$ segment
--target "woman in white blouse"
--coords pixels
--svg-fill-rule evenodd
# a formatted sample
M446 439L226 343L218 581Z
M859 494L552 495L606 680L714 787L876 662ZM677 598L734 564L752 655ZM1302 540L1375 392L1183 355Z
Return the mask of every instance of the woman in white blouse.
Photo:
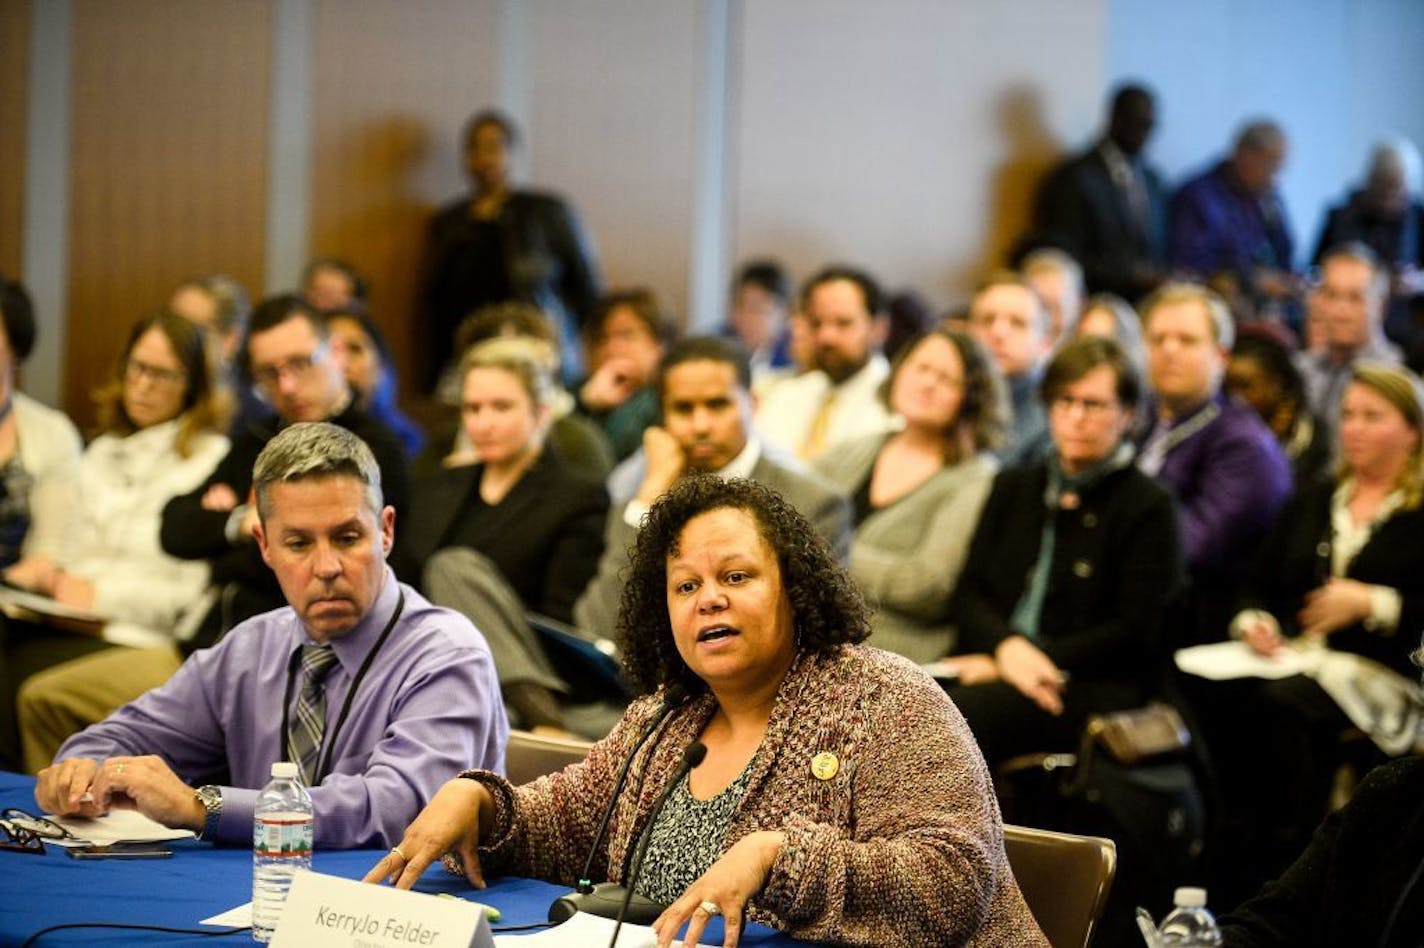
M177 560L160 550L159 523L162 508L171 497L197 488L228 450L228 439L220 433L227 424L229 399L217 385L203 329L166 311L142 318L132 329L109 382L95 393L102 430L78 462L71 546L28 556L5 577L12 583L66 605L95 612L107 620L99 640L38 624L7 621L4 657L11 687L1 698L9 708L21 683L31 674L113 644L140 646L166 643L185 608L202 594L209 580L205 562Z

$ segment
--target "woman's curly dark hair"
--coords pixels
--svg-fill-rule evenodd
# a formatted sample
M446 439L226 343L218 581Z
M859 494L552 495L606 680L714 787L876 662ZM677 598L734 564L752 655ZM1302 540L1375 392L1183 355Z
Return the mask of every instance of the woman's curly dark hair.
M791 606L799 650L825 653L844 643L862 642L870 633L869 612L853 580L812 525L776 491L760 483L740 478L723 479L712 474L686 477L652 506L638 535L623 590L617 626L626 674L636 694L650 694L662 685L679 686L691 695L706 691L706 684L684 663L675 646L667 605L667 561L675 552L684 526L696 516L714 510L728 508L746 511L756 522L762 537L777 555L782 582Z

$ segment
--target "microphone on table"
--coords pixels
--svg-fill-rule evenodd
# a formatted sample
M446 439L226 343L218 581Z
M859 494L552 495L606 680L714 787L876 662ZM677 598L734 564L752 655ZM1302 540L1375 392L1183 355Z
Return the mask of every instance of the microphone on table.
M669 688L660 713L639 737L620 769L612 792L602 814L596 833L574 892L560 897L549 907L548 921L558 923L565 921L579 910L613 919L618 912L623 893L621 886L607 882L594 885L590 878L593 864L632 765L642 747L658 729L671 712L687 698L686 692L675 684ZM656 918L661 909L651 917Z
M678 768L673 777L655 802L635 851L622 901L617 914L615 928L608 948L616 948L618 935L634 895L635 886L640 873L648 844L658 817L667 800L690 771L702 762L707 752L706 746L700 741L694 741L685 748ZM645 921L635 917L634 922L650 925L664 910L651 900L638 895L638 898L659 910Z

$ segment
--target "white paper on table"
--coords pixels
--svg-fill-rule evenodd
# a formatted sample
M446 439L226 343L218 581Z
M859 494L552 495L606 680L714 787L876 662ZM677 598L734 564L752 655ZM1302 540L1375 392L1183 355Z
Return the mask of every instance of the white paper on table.
M1242 641L1227 641L1180 649L1174 655L1175 664L1183 672L1212 680L1225 680L1251 677L1267 679L1278 679L1304 673L1316 664L1309 655L1290 647L1282 648L1270 657L1259 655Z
M61 847L92 844L103 845L118 843L138 843L161 842L196 837L192 831L183 829L171 829L149 818L136 810L126 809L113 809L105 816L93 818L60 817L47 814L47 818L64 828L78 838L77 840L45 840Z
M241 928L252 927L252 905L250 901L244 904L202 920L197 924L216 926Z
M591 945L608 945L616 924L614 920L582 912L578 912L560 925L529 934L496 934L494 941L496 948L587 948ZM618 936L617 948L657 948L657 935L650 926L633 925L625 922ZM707 942L698 942L705 947Z

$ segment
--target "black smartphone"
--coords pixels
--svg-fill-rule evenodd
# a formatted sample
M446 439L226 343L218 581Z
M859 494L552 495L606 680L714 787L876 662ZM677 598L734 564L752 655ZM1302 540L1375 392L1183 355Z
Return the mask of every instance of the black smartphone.
M65 848L69 856L76 859L105 859L110 858L133 859L155 859L172 857L172 851L152 843L116 843L106 845L92 844Z

